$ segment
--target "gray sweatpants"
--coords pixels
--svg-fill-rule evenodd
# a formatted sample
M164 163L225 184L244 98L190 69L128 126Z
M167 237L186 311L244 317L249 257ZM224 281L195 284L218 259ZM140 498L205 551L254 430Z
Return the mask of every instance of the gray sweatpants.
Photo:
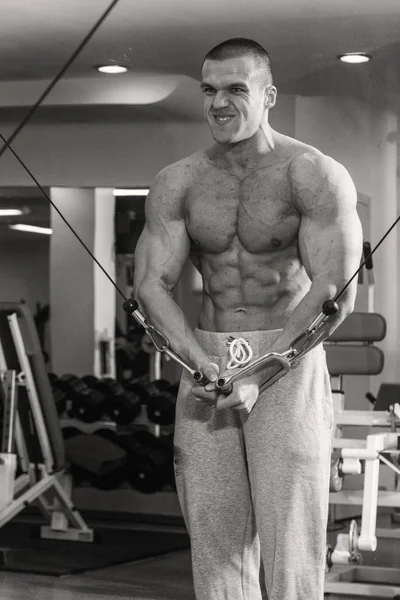
M323 600L330 471L331 433L333 422L331 391L324 350L321 344L305 355L300 363L270 388L262 392L249 416L232 409L218 410L195 400L191 392L194 383L186 370L182 376L177 404L174 446L176 484L181 507L190 537L195 592L197 600L260 600L262 596L259 575L261 558L263 563L268 600ZM229 360L228 340L230 336L243 338L249 342L254 353L253 359L267 352L281 330L232 333L216 333L196 329L196 337L211 359L220 366L220 374Z

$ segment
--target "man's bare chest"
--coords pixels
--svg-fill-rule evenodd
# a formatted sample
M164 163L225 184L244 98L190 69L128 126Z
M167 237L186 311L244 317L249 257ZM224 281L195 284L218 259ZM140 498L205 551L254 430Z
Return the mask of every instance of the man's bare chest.
M185 209L186 227L194 245L200 250L207 252L223 252L238 244L251 253L260 253L278 251L290 246L297 238L300 218L292 203L292 191L290 181L285 172L268 170L259 172L242 179L237 178L220 171L208 173L196 180L190 188L185 201Z

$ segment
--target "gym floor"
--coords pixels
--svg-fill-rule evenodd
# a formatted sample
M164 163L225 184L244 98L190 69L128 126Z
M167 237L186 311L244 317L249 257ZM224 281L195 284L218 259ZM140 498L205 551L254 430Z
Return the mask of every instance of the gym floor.
M59 577L10 572L0 572L0 600L116 600L120 599L141 600L195 600L192 579L190 550L180 550L153 558L149 558L106 568L94 570L78 575L67 575ZM381 566L400 569L400 554L398 550L399 540L386 538L379 540L377 552L373 553L363 553L363 564L377 567ZM391 524L389 513L378 517L378 527L396 529L400 526ZM328 533L328 543L334 546L338 532ZM347 527L341 531L347 532Z
M111 600L130 598L130 600L195 600L192 582L190 552L186 550L119 566L94 571L81 575L55 577L7 572L0 575L0 600Z

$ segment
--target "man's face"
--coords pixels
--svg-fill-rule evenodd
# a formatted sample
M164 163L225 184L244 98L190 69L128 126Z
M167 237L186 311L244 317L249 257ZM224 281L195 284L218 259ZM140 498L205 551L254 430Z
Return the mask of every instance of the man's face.
M223 144L229 144L236 143L253 136L259 130L267 105L269 86L266 91L261 84L260 75L256 62L252 57L244 56L220 61L206 60L203 67L203 80L201 86L204 97L204 114L216 142Z

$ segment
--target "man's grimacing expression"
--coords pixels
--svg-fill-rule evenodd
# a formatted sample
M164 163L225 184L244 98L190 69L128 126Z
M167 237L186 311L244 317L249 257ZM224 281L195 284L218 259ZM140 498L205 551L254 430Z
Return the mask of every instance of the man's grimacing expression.
M243 56L219 61L213 60L206 60L203 67L203 80L201 86L204 97L204 111L205 117L211 129L215 141L222 144L227 143L235 143L253 137L260 129L264 121L265 111L275 105L276 95L276 87L266 84L256 60L250 56Z

